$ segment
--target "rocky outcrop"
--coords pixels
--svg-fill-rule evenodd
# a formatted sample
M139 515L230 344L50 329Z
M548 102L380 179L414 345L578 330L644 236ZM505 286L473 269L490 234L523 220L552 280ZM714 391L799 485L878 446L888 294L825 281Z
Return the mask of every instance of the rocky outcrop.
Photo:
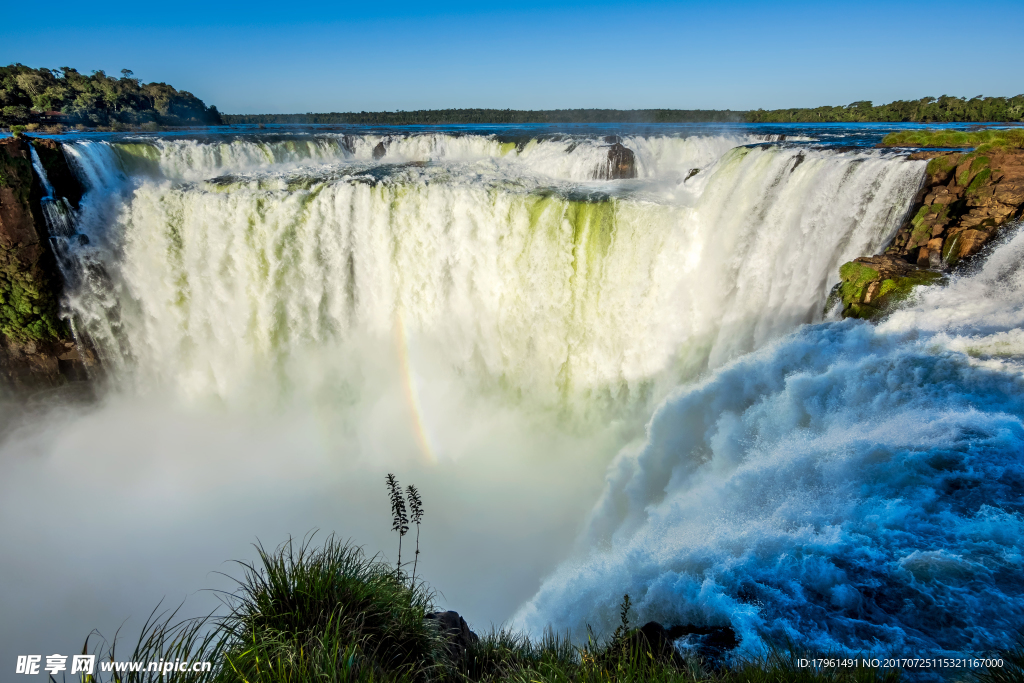
M908 297L915 286L934 284L942 281L943 276L936 271L920 269L898 256L888 255L860 257L840 267L841 281L831 293L826 309L830 309L841 301L843 305L842 316L869 319L877 317Z
M475 632L471 631L465 619L454 611L427 613L424 619L433 623L441 634L447 639L449 653L453 659L460 659L473 644L479 642L479 638Z
M896 255L920 266L934 269L956 265L960 260L975 254L997 233L1000 227L1020 216L1024 207L1024 150L978 151L967 154L948 152L923 152L912 155L911 159L929 159L926 181L912 210L911 217L885 253Z
M383 141L381 141L373 148L372 153L372 157L374 160L378 160L382 158L386 155L386 149L385 145Z
M35 149L56 196L66 198L74 208L78 208L83 192L82 187L68 163L61 145L56 140L35 138L30 141Z
M827 310L842 302L842 317L875 318L909 296L915 286L942 283L944 272L975 255L1008 223L1020 217L1024 211L1024 149L987 149L983 146L971 153L928 151L911 154L910 159L929 159L925 180L905 223L882 255L858 258L840 267L841 281L830 295Z
M58 314L62 281L54 256L50 249L39 205L42 189L32 170L29 141L11 138L0 141L0 381L10 387L28 389L57 386L86 377L85 360L80 356L69 330ZM76 202L82 194L79 189L71 193ZM43 144L40 156L53 148ZM67 179L56 173L62 184ZM53 165L60 163L54 158L50 158Z
M616 138L609 148L607 162L597 168L594 175L595 179L604 180L630 179L636 177L635 154Z

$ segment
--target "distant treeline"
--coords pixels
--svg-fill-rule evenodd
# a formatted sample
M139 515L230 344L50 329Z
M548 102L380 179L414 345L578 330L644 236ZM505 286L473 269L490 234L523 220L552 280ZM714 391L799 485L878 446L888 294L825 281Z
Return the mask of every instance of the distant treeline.
M771 123L794 122L814 123L833 122L1003 122L1024 120L1024 94L1010 98L996 97L977 97L969 99L946 96L908 101L896 101L888 104L875 106L869 101L860 101L844 106L746 111L649 109L633 110L592 109L535 110L463 109L425 110L387 112L329 113L243 115L222 115L226 124L323 124L398 125L560 123L660 123L727 122Z
M746 113L746 121L755 123L816 122L1007 122L1024 120L1024 94L1009 98L999 97L977 97L969 99L946 96L937 98L929 97L908 101L899 100L888 104L875 106L869 101L860 101L844 106L831 107L827 106L810 109L757 110Z
M109 77L102 71L95 71L87 77L69 66L54 70L44 68L34 69L17 63L0 68L0 126L32 124L81 124L89 127L150 126L208 125L221 123L220 115L215 106L208 107L192 94L163 83L143 83L127 69L122 70L122 78Z
M570 123L675 123L698 122L742 122L745 113L726 110L682 110L660 109L632 110L597 109L534 110L489 109L443 109L387 112L325 113L245 115L222 115L226 124L349 124L386 126L397 125Z

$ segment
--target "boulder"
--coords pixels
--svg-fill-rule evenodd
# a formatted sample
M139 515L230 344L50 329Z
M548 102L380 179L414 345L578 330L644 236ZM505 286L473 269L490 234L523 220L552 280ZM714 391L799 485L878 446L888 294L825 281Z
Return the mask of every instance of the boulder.
M441 634L445 636L448 642L448 649L451 656L456 659L461 658L474 643L479 642L479 638L476 633L471 630L464 618L454 611L427 613L424 619L434 624Z
M860 257L840 267L840 281L830 294L826 306L826 311L841 303L843 317L873 319L888 311L896 304L906 299L916 286L935 284L943 280L942 274L933 270L920 269L898 256L889 254L870 257ZM941 239L930 243L935 250L941 247Z
M619 142L615 142L609 147L607 164L599 166L595 173L595 179L610 180L636 178L635 157L634 152Z
M385 145L383 141L381 141L373 148L372 152L372 156L374 160L378 160L386 155L386 149Z

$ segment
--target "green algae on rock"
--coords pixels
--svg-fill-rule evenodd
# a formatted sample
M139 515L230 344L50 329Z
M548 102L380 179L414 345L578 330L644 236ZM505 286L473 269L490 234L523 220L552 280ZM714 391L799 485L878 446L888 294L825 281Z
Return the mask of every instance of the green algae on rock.
M899 257L888 255L868 257L861 257L840 267L841 281L830 294L826 308L830 309L842 303L842 316L865 319L873 319L891 310L893 306L907 299L916 286L937 284L944 278L940 273L917 268Z
M60 316L59 300L62 289L62 280L44 228L39 201L43 194L41 184L34 178L29 140L11 138L0 141L0 375L6 378L10 386L25 388L61 385L69 379L84 379L85 369L69 329ZM81 195L81 191L71 174L56 142L39 146L55 171L55 176L75 202ZM63 162L64 170L56 168Z

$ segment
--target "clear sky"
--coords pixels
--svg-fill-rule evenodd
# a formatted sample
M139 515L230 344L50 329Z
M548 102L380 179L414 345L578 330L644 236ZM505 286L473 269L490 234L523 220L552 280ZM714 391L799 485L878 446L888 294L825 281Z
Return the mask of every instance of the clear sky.
M150 3L109 0L100 4L59 0L41 5L38 13L23 3L0 24L0 63L20 62L33 67L71 66L86 74L99 68L114 76L127 67L144 81L163 81L190 91L226 113L274 113L476 107L530 109L593 107L742 109L845 104L866 98L877 103L932 95L1013 95L1024 92L1024 54L1016 34L1024 24L1024 2L792 2L771 4L736 0L721 2L585 2L530 0L523 2L330 2L219 2L208 0Z

